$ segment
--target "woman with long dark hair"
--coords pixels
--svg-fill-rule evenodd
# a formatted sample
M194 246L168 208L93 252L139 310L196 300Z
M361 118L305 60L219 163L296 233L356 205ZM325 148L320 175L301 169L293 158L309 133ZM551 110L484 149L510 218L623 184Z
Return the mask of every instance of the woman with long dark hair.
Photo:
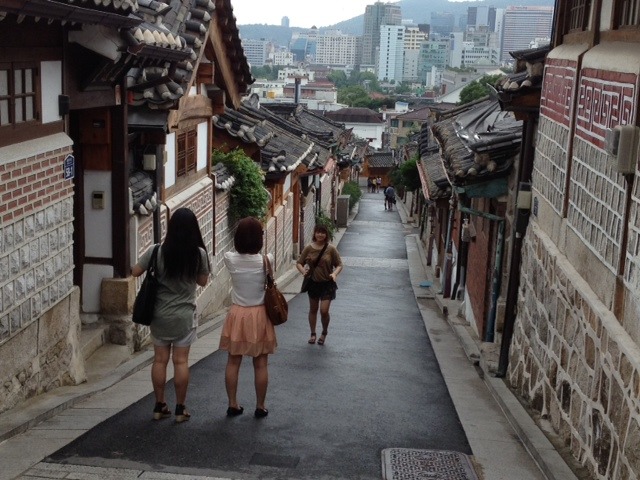
M324 345L328 331L330 320L330 315L329 311L331 303L336 297L337 284L336 280L343 268L342 260L336 247L330 244L330 237L328 229L323 225L319 224L315 226L311 243L304 248L296 264L298 271L305 276L311 275L308 290L307 290L310 308L308 317L311 334L308 343L312 344L316 343L317 334L316 333L317 315L319 310L322 327L321 335L317 340L318 345Z
M239 220L234 236L235 252L227 252L224 256L224 262L231 276L232 288L232 303L223 326L220 342L220 349L228 351L228 359L225 372L225 384L228 397L227 415L231 417L242 414L244 409L237 400L237 391L240 366L244 355L252 357L253 361L256 404L254 414L255 418L265 418L268 413L265 404L268 382L268 355L275 352L277 345L274 327L268 318L264 304L264 295L265 275L263 263L263 257L260 253L263 247L263 226L257 218L247 217ZM273 266L273 256L268 253L269 260Z
M175 419L178 423L188 420L190 415L185 406L189 377L188 359L190 347L196 339L197 319L195 315L196 305L196 288L207 284L211 269L208 255L195 214L189 208L178 208L170 217L165 238L158 250L156 271L159 284L156 300L153 319L150 326L154 349L154 357L151 374L156 403L153 413L156 420L171 416L165 397L166 372L169 359L173 360L175 393L176 398ZM153 245L142 256L138 262L132 269L132 276L137 277L146 271L149 266L154 247Z

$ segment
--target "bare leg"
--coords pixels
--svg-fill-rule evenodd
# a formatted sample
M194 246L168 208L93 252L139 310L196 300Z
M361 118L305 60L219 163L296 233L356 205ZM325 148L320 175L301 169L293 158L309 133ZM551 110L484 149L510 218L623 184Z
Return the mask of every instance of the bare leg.
M324 344L328 332L328 328L330 321L330 316L329 309L331 304L331 300L326 299L321 301L320 306L320 312L322 328L322 333L318 342L320 345Z
M170 356L170 346L154 346L154 358L151 372L151 376L156 402L165 403L165 395L166 373L168 363Z
M174 383L176 395L176 404L183 405L185 404L190 375L188 361L190 346L185 347L173 347L173 352L172 356L174 368Z
M317 316L320 300L309 297L309 302L310 306L308 318L309 322L310 330L312 334L316 332Z
M242 360L242 355L233 355L229 354L225 372L225 383L228 399L228 406L236 409L240 408L237 401L237 391L239 372Z
M255 379L256 401L256 408L258 409L265 410L265 402L268 384L268 354L264 354L253 358L253 362Z

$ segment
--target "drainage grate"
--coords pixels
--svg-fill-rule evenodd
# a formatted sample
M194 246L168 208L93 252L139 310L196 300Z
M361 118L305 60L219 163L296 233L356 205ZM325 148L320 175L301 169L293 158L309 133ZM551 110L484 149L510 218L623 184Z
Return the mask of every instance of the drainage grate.
M279 455L275 454L254 453L249 463L253 465L258 465L282 468L295 468L299 462L300 457L294 456Z
M399 448L382 449L382 464L383 480L478 480L471 463L469 456L458 452L441 450L427 450Z

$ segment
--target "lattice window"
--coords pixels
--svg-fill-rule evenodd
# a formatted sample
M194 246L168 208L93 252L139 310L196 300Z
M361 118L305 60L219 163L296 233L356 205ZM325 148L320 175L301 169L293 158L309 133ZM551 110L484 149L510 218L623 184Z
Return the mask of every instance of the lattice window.
M583 31L587 29L591 7L591 0L572 0L569 7L568 24L568 32Z
M195 172L197 161L197 131L195 128L179 133L177 136L176 167L176 175L179 177L187 175L190 172Z
M615 15L616 25L618 28L623 27L640 27L640 0L618 0L616 3L616 11Z
M34 64L7 63L0 63L0 127L15 126L39 121L38 88L39 83L38 70Z

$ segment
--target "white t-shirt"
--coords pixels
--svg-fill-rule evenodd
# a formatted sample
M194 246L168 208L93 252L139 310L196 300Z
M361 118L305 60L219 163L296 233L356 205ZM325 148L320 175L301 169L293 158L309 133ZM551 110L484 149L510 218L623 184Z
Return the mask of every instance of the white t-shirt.
M262 254L240 254L236 252L228 252L224 254L224 261L227 268L231 275L232 285L231 299L233 303L242 306L251 306L262 305L264 302L264 285L265 279L264 274ZM272 254L267 254L273 269L274 263Z

